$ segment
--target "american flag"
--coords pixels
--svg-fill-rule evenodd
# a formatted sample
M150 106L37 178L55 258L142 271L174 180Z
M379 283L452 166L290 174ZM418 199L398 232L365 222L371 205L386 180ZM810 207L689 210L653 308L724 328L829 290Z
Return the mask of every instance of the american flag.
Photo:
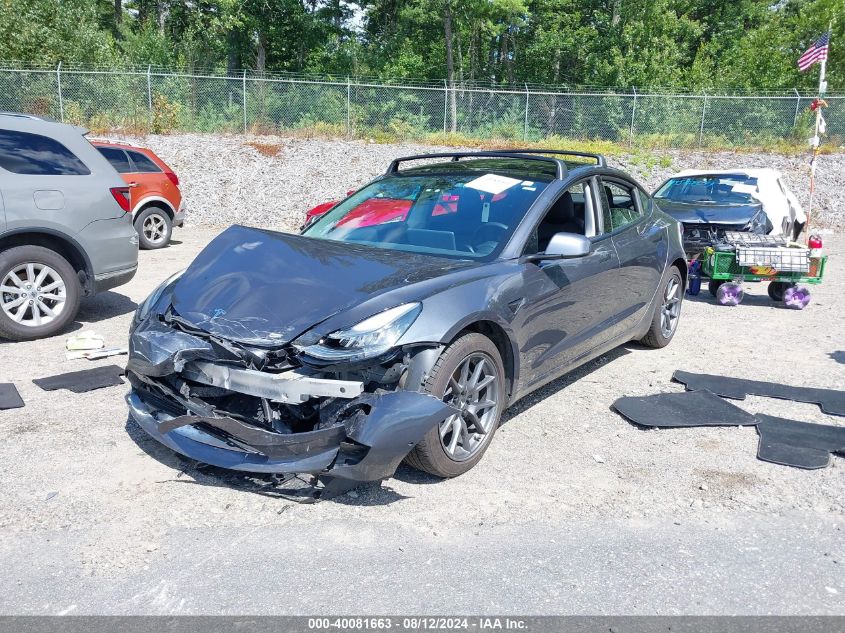
M806 70L816 63L827 59L830 39L830 32L827 32L814 42L812 46L799 58L798 63L799 70L802 72Z

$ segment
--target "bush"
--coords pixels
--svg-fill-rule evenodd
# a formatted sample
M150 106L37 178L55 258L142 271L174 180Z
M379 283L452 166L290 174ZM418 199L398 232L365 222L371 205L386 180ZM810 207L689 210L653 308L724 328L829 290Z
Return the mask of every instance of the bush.
M153 115L152 132L155 134L167 134L172 132L178 128L181 106L175 103L171 103L164 94L156 93L153 98Z

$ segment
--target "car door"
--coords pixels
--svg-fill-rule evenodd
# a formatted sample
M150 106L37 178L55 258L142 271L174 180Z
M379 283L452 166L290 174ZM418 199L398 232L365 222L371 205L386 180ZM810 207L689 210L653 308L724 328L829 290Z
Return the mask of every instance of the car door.
M525 299L520 311L522 318L515 328L520 349L523 384L529 387L549 380L563 373L592 349L609 338L605 325L613 315L614 297L613 286L619 263L612 241L607 235L596 234L597 223L594 182L586 179L568 188L552 204L526 245L524 253L530 255L541 252L551 235L557 232L571 232L586 235L592 242L590 253L582 258L534 261L526 264L525 279ZM577 217L572 221L565 198L568 194L571 198L577 214L583 214L584 222Z
M668 254L668 236L665 224L656 220L652 210L650 197L633 183L621 178L605 177L601 180L600 202L602 209L602 228L611 238L618 256L620 267L616 286L617 292L616 314L612 330L613 336L621 336L635 327L646 316L662 276Z
M167 180L162 171L155 163L141 152L127 149L126 153L131 163L131 169L127 176L127 181L130 188L132 207L133 211L141 201L150 197L163 197L162 184L163 180Z

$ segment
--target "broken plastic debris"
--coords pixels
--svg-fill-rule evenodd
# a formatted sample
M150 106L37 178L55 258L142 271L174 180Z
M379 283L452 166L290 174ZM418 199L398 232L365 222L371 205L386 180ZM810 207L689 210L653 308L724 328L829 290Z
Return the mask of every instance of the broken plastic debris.
M89 360L93 360L110 357L111 356L128 354L128 348L122 347L112 347L108 348L105 348L93 350L79 350L71 351L66 353L66 359L71 360L84 358Z
M92 331L86 331L70 337L66 341L66 348L68 351L91 350L97 350L104 347L104 337Z

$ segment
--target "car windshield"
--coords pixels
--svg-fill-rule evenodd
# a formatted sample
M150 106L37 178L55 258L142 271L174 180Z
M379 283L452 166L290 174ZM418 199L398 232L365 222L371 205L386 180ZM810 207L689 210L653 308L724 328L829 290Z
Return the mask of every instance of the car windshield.
M491 169L497 165L492 159L427 166L390 175L368 185L334 207L303 232L306 236L368 245L380 248L405 251L452 258L486 260L494 258L501 250L529 208L554 176L543 169L530 172L509 169Z
M739 204L755 203L755 197L758 192L758 183L757 178L742 175L728 174L708 175L680 177L670 179L654 194L654 198L686 203Z

